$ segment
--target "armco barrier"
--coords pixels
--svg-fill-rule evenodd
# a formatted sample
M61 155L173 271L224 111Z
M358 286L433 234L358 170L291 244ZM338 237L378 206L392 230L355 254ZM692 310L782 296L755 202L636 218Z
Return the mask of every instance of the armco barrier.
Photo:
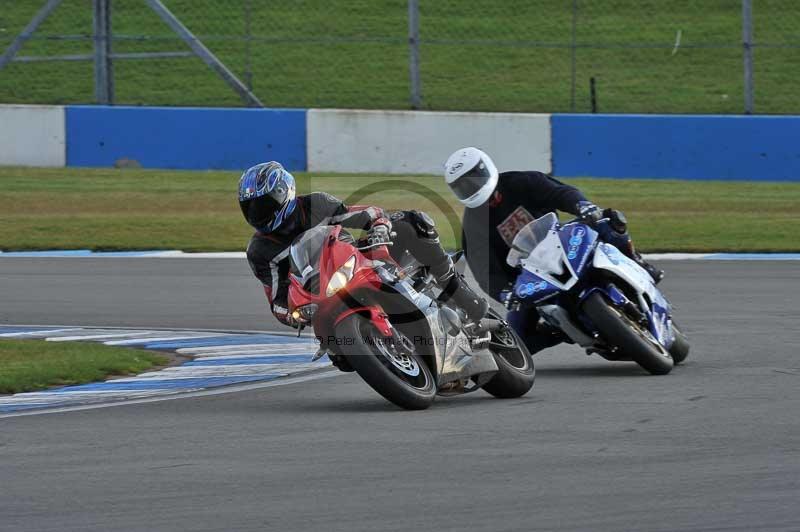
M148 168L197 169L243 169L258 162L273 159L281 161L290 170L304 170L306 166L306 110L122 107L76 106L66 108L67 166L108 167L123 159L133 160Z
M586 176L636 178L648 177L657 178L785 181L800 180L800 116L713 116L629 115L552 115L553 173L558 176Z
M503 168L526 168L550 171L550 134L549 115L510 113L477 113L393 111L335 110L312 109L308 111L308 171L410 174L440 174L445 160L456 149L466 146L474 146L487 150Z
M64 108L54 106L1 105L0 110L0 164L5 165L60 167L65 166L65 129Z

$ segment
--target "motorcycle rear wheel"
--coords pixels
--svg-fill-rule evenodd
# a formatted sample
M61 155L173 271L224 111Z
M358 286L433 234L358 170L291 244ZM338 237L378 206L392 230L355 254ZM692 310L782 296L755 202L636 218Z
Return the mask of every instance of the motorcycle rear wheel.
M343 349L346 359L364 381L384 398L402 408L410 410L420 410L428 408L436 398L437 386L432 373L426 362L416 353L407 354L400 351L384 338L366 318L354 313L338 324L335 333L338 338L347 340Z
M663 375L668 373L672 370L674 363L670 353L659 344L648 331L606 300L600 293L594 293L583 303L583 309L598 329L599 333L608 344L619 349L623 355L638 363L645 370L654 375Z
M513 329L509 327L501 331L493 332L489 348L492 352L499 372L487 383L483 386L483 390L498 398L516 398L524 395L533 388L535 380L535 369L533 360L527 348Z

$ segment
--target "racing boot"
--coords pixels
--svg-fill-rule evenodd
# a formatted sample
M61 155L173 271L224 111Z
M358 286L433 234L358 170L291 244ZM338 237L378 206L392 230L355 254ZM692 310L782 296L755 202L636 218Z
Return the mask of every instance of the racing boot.
M603 216L609 220L609 224L606 229L600 228L601 235L604 240L618 248L624 254L633 260L648 272L656 285L665 277L664 271L657 268L643 259L643 258L635 249L631 238L627 230L627 222L626 218L622 212L614 209L604 209Z
M666 276L664 270L659 269L654 266L645 260L643 258L638 252L634 252L634 259L641 267L645 269L652 278L655 284L659 284L662 279Z
M480 296L470 288L461 275L453 269L448 275L438 279L437 281L442 290L438 299L443 302L456 307L464 311L469 321L478 325L486 314L489 306L485 299Z

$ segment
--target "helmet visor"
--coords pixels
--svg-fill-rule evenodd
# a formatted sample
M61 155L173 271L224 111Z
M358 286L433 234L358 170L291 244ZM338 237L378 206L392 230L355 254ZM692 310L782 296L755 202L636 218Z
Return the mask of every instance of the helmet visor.
M458 199L463 200L467 199L474 195L488 182L491 177L491 172L487 164L481 159L475 166L457 179L449 184Z
M239 203L245 218L249 224L258 230L269 231L271 225L277 212L281 208L281 204L270 195L266 195Z

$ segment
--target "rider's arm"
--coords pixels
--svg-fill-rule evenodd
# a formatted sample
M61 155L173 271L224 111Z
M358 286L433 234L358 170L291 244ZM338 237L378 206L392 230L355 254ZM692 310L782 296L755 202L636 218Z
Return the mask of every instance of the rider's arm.
M331 225L341 225L348 228L359 229L368 229L378 220L384 218L384 213L382 209L372 206L347 206L341 200L327 193L315 193L310 195L310 207L312 218L312 225L323 223ZM319 220L314 218L318 214Z
M274 243L253 238L250 243L247 250L247 259L253 273L261 282L272 313L281 322L291 326L293 324L288 312L288 290L290 285L288 275L290 267L288 256L289 248L281 249Z
M343 227L359 229L369 229L377 220L385 219L383 210L377 207L371 206L364 206L358 205L349 207L342 204L342 209L341 213L331 217L330 221L335 224L342 225Z
M587 201L585 196L579 189L561 182L554 178L541 172L529 171L527 172L513 172L513 176L508 181L513 187L514 196L518 198L525 208L532 212L537 211L555 209L575 215L579 215L576 206L580 201Z

